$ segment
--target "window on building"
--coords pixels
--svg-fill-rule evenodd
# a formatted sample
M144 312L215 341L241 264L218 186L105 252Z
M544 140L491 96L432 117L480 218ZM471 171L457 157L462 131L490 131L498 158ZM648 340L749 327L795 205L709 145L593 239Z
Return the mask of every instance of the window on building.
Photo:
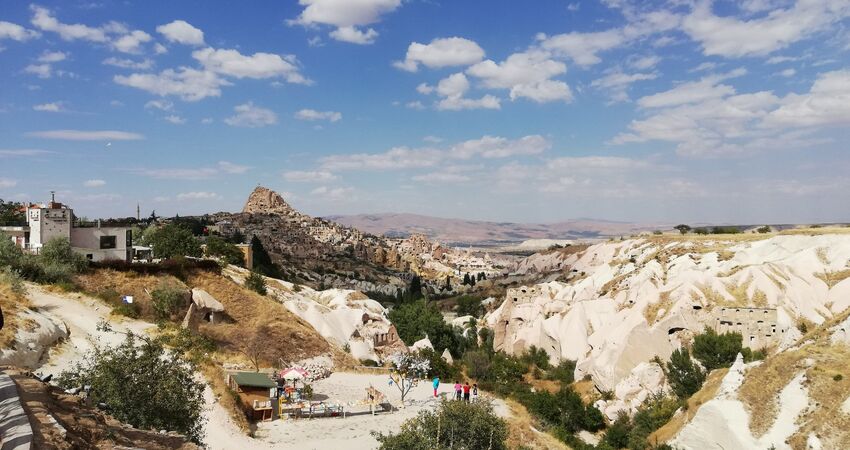
M115 249L117 246L117 241L116 236L100 236L100 249Z

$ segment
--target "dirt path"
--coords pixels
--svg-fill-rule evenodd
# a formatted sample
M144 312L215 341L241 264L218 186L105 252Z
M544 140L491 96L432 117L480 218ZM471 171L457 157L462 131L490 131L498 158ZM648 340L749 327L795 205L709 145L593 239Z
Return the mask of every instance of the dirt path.
M105 346L114 346L123 341L123 335L100 331L96 328L101 321L107 320L115 331L125 332L130 330L141 335L157 327L153 324L144 321L112 316L110 307L98 300L81 294L59 294L50 292L37 285L31 284L28 288L30 300L33 306L48 312L65 323L71 334L66 341L51 349L42 365L36 370L40 373L57 375L85 357L87 353L93 349L95 344ZM204 440L208 448L215 449L254 448L258 449L271 448L243 434L230 418L228 413L215 399L210 389L206 387L204 394L206 402L210 406L204 411L206 436Z

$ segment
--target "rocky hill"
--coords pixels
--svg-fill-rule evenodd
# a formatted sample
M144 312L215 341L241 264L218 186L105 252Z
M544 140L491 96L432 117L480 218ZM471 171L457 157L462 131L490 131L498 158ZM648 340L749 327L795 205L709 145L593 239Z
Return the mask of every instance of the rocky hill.
M443 286L446 276L462 278L464 273L498 273L502 268L484 256L455 250L419 235L410 236L404 239L391 239L371 234L327 220L300 213L289 205L277 192L258 186L250 195L241 213L219 213L214 216L215 221L226 222L231 233L237 230L247 237L257 236L275 261L289 270L298 270L303 278L315 286L348 288L364 291L376 291L391 295L406 284L408 274L416 274L427 280L441 280L433 287Z

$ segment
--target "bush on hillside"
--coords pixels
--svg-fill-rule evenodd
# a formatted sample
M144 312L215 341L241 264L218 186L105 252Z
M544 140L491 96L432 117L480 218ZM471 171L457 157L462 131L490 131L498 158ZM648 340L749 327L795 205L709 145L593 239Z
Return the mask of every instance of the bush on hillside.
M267 289L265 279L262 275L256 272L252 271L246 279L244 283L245 287L261 295L265 296L267 293Z
M742 348L742 335L738 332L718 334L712 329L706 326L704 333L695 336L692 348L693 355L702 365L709 372L715 369L725 367L730 367L733 362Z
M538 369L547 370L550 366L548 353L543 349L533 345L521 356L521 360L527 364L536 366Z
M681 399L687 399L701 388L705 380L706 375L704 371L694 363L687 348L674 350L666 366L666 375L670 383L675 394Z
M167 351L160 343L128 334L122 344L111 348L95 348L93 354L67 371L62 372L57 379L60 386L66 389L90 386L89 398L95 404L103 403L110 414L117 419L140 429L179 431L195 442L200 442L203 434L202 408L206 405L203 399L203 384L196 379L194 366L175 353Z
M380 445L379 449L392 450L434 450L453 449L476 450L502 450L507 449L506 441L508 433L507 423L494 413L492 405L485 401L476 402L442 401L435 411L423 410L416 417L405 422L398 433L385 435L380 433L374 434Z
M577 361L565 359L560 361L558 365L547 371L546 375L547 379L559 381L562 384L570 384L574 382L574 374Z
M0 240L0 266L7 266L18 272L23 278L42 283L70 283L74 275L84 271L88 266L88 260L83 256L73 251L68 238L53 238L42 246L38 255L23 253L21 249L7 239Z
M459 344L454 328L445 322L442 315L435 304L424 299L421 299L404 303L392 309L387 317L395 325L400 337L407 345L411 345L418 340L428 337L436 351L442 353L447 347L454 356L459 357L463 352L459 350Z
M156 316L160 319L168 319L183 307L187 298L187 288L174 281L162 280L157 285L151 292L152 304Z

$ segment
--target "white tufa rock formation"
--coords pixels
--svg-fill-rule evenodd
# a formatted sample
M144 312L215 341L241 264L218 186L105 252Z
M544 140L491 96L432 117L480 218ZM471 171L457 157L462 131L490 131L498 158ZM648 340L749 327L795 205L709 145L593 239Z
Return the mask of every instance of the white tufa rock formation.
M850 278L827 284L828 275L847 270L850 259L850 234L812 235L792 235L730 240L704 238L692 239L637 239L596 244L563 260L563 268L569 275L565 282L556 281L509 290L503 304L485 317L488 328L493 329L496 349L517 355L533 345L548 352L551 360L570 359L577 361L576 379L590 373L599 389L612 390L638 366L656 356L667 359L672 351L707 326L723 331L741 331L745 344L756 349L770 343L786 349L800 336L794 325L802 318L818 324L850 306Z

